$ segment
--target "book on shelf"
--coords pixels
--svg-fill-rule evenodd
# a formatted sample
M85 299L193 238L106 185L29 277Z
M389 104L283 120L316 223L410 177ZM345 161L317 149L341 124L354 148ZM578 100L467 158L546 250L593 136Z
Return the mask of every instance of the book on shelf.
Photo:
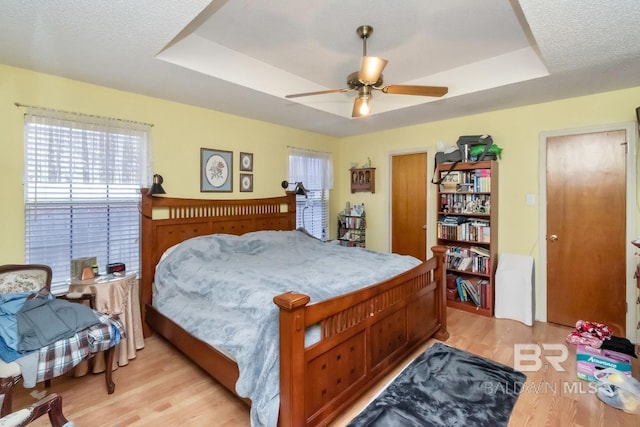
M467 301L467 297L466 292L464 289L462 282L463 279L461 277L457 277L456 280L456 284L458 291L460 301L464 302Z
M480 256L489 257L490 257L490 251L486 248L481 247L477 246L472 246L468 249L472 252Z
M485 309L489 308L491 295L489 281L485 279L471 278L466 279L460 276L455 276L455 291L457 291L457 299L462 302L471 302L477 307Z
M491 169L476 169L474 175L474 188L476 192L491 192Z
M456 295L456 299L462 302L470 302L479 308L488 309L490 305L491 292L490 288L489 279L471 278L466 279L461 276L455 275L447 275L451 277L452 286L455 287L451 289Z
M441 239L454 240L459 240L483 243L490 243L490 235L491 231L489 225L484 225L477 222L464 222L460 224L450 223L446 223L442 220L438 220L437 225L437 237Z
M446 265L448 269L453 269L461 271L469 271L473 273L490 274L491 270L491 259L489 249L473 246L469 247L447 246L446 253Z
M365 227L365 222L364 218L360 217L353 217L349 216L339 215L338 218L340 226L347 228L359 229Z
M483 243L490 243L490 222L488 219L478 218L469 218L471 233L472 233L471 238L466 239Z
M439 211L448 215L464 214L479 215L477 214L488 215L491 202L491 194L470 194L448 193L440 193L440 206Z
M463 279L461 283L470 299L476 306L481 307L480 289L477 283L475 283L471 280L467 280Z
M468 220L472 225L477 226L490 226L490 220L485 218L481 218L471 217L472 218L468 218Z
M460 262L456 268L459 270L464 271L468 270L472 263L472 258L470 257L460 257L461 261Z
M466 222L469 221L469 217L462 216L446 215L440 219L441 224L454 225L458 225Z
M489 306L489 298L491 297L491 293L489 283L489 281L485 279L480 279L478 282L479 290L480 288L481 306L483 308L488 308Z

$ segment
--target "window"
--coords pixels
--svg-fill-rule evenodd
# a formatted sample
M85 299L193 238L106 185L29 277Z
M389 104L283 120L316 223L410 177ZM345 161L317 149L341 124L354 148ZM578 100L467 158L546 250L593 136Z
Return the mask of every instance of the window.
M327 153L318 152L289 147L289 182L302 182L307 191L307 195L297 195L296 216L297 227L303 227L311 234L320 239L326 240L328 227L329 191L333 185L333 167L331 155Z
M147 160L151 126L112 119L104 119L76 114L30 109L25 116L25 178L24 182L25 200L25 258L27 263L39 263L49 265L53 271L52 292L65 291L70 277L71 259L96 256L100 271L104 271L107 263L124 262L129 273L139 271L140 201L140 187L145 185L149 176Z

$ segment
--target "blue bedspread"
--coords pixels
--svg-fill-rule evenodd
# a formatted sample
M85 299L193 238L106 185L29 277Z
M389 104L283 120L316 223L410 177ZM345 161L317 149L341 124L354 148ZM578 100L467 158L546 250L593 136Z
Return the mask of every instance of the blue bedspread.
M388 279L421 264L418 259L408 256L375 252L360 248L350 248L323 242L308 235L302 231L261 231L238 236L221 234L198 237L186 241L168 250L158 264L155 276L154 307L193 335L220 350L235 360L239 366L240 376L235 388L239 395L252 400L251 419L253 426L276 426L279 406L278 309L273 302L274 296L290 291L299 292L310 296L312 303L339 295Z

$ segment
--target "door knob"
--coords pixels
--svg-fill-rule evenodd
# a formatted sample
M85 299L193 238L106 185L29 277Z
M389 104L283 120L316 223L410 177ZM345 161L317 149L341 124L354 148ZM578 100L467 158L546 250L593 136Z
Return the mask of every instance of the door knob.
M558 240L558 236L554 234L553 234L549 236L548 240L551 240L549 241L554 242Z
M427 228L427 225L423 225L422 228L424 230L428 229Z

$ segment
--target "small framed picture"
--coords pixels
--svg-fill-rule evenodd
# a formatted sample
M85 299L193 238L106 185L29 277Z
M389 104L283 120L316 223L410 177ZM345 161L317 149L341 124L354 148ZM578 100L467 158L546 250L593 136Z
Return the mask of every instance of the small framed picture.
M203 148L201 148L201 177L200 181L201 185L201 192L232 192L232 184L233 152L229 151Z
M253 170L253 153L240 152L240 171L245 171L252 172Z
M442 183L459 184L460 184L461 180L461 175L459 171L451 171L453 172L446 171L442 171L441 173L441 177Z
M253 174L249 174L241 173L240 176L240 192L253 192Z

